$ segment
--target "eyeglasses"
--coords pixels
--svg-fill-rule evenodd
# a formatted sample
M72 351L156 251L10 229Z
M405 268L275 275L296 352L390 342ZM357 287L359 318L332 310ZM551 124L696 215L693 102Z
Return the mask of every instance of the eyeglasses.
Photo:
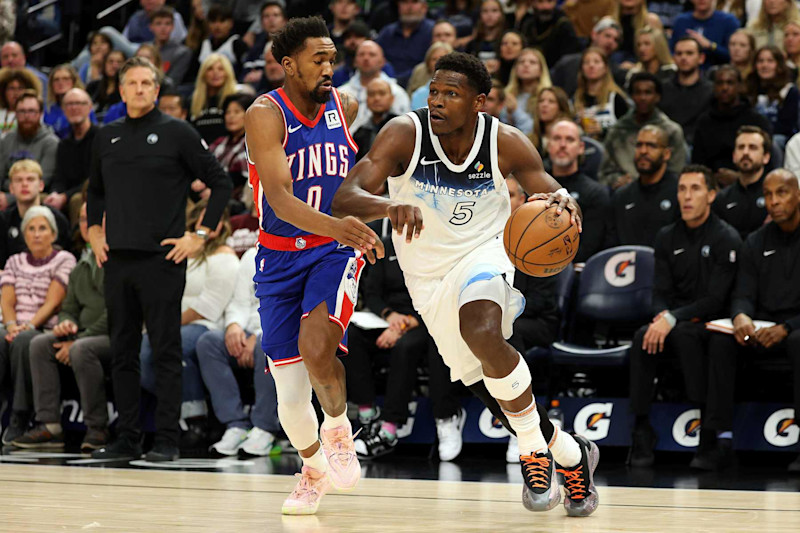
M37 110L17 110L16 113L17 116L31 116L36 115L41 113L41 111Z

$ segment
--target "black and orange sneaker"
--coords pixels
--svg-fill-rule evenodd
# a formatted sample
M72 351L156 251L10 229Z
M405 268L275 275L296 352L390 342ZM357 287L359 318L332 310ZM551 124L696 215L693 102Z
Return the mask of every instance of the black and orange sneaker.
M546 452L520 456L520 461L524 483L522 495L522 502L525 508L533 512L541 512L550 510L559 504L561 497L560 487L556 475L556 466L551 453L548 449Z
M596 509L599 502L599 497L593 481L593 474L599 461L599 449L595 443L578 434L572 434L581 449L581 461L573 467L569 468L559 467L557 471L563 476L566 493L564 504L568 516L579 517L590 516Z

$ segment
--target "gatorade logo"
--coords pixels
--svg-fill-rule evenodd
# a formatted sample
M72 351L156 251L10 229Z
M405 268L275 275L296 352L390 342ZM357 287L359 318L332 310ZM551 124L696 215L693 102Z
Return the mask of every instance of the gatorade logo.
M624 287L632 284L635 280L635 269L636 251L624 252L613 255L607 262L604 269L604 275L607 282L614 287Z
M672 428L672 435L675 442L681 446L689 448L698 446L701 423L699 409L693 409L682 412L676 419Z
M592 441L598 441L607 437L610 429L610 420L613 408L613 403L592 403L585 406L579 410L575 417L573 426L576 433L580 433Z
M494 439L498 439L506 437L510 434L498 419L492 415L488 408L484 408L479 418L478 423L479 429L484 436Z
M795 414L793 408L785 408L775 412L766 420L763 431L766 441L772 445L778 447L787 447L795 445L798 441L800 437L800 429L795 422Z

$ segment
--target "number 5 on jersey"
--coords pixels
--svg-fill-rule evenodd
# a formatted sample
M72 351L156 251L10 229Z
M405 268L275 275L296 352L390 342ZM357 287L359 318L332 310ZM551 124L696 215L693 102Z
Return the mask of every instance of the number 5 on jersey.
M465 202L459 202L454 206L453 215L449 221L452 225L463 225L468 223L471 219L473 215L473 212L471 208L475 206L476 202L472 201Z

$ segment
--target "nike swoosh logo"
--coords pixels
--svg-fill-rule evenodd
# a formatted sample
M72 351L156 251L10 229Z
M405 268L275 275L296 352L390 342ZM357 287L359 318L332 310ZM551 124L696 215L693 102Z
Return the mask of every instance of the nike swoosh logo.
M682 248L680 249L678 249L674 250L674 255L678 255L684 252L686 250Z
M726 209L731 209L739 204L737 203L739 202L734 202L726 204Z
M625 209L628 210L632 209L635 205L635 203L625 204Z
M288 127L288 133L293 133L299 130L302 126L303 125L298 125L295 127Z
M121 137L115 137L111 139L111 144L114 144L120 140L121 140Z
M771 250L769 251L765 251L763 252L763 256L766 257L773 255L775 252L776 254L776 250Z
M424 157L420 160L420 164L423 165L428 165L435 164L441 162L441 160L436 160L430 161L425 159L425 157Z

